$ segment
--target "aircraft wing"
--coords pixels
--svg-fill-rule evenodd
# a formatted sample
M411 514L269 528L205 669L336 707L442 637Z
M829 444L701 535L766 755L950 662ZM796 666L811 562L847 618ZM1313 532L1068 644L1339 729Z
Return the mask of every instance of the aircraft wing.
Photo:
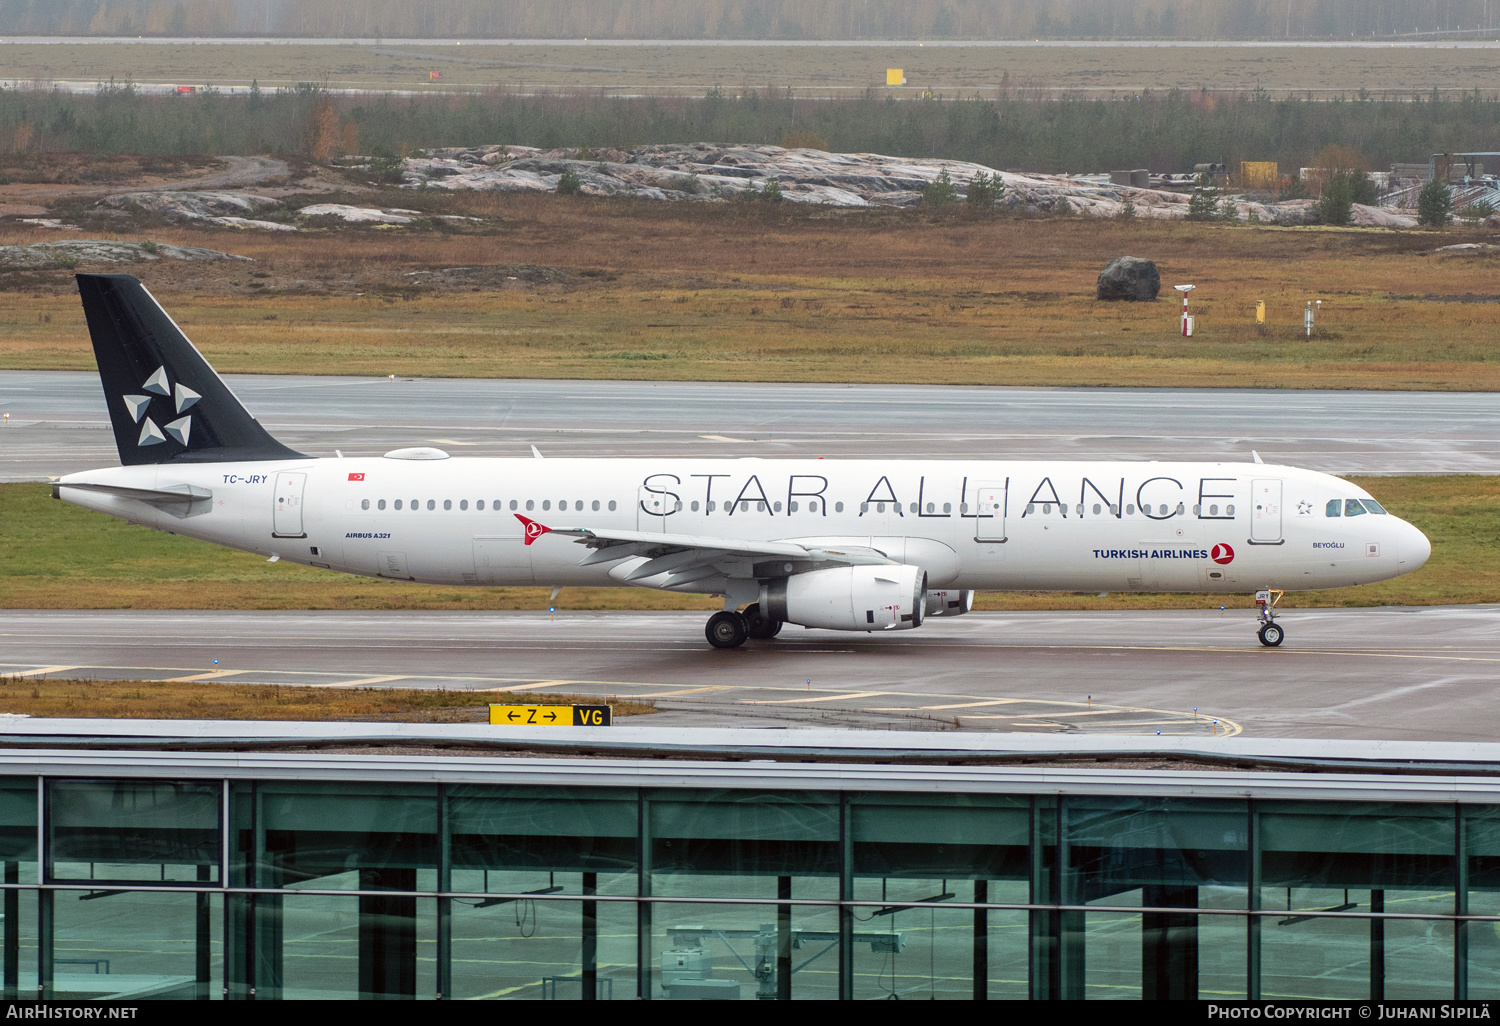
M570 537L593 550L579 565L591 565L644 557L644 561L619 579L628 583L667 574L658 586L667 588L725 573L719 564L726 559L748 560L753 564L773 562L779 565L765 576L802 572L835 565L885 565L894 562L882 553L869 547L849 546L828 547L787 541L750 541L725 537L581 528L553 528L548 532Z

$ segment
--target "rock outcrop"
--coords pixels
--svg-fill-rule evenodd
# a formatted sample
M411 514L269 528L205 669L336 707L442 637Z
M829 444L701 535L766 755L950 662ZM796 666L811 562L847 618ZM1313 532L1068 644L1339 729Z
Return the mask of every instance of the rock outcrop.
M290 225L249 216L280 207L282 203L275 198L240 192L168 191L146 191L111 195L100 201L100 205L116 209L138 209L180 219L199 221L231 227L256 228L271 230L296 230Z
M1097 285L1097 299L1107 301L1153 301L1157 298L1161 284L1159 272L1155 262L1127 255L1118 257L1110 261L1099 275Z
M81 264L146 262L164 259L213 261L226 260L252 261L249 257L207 249L146 242L130 242L96 239L69 240L0 247L0 269L37 269L70 268Z

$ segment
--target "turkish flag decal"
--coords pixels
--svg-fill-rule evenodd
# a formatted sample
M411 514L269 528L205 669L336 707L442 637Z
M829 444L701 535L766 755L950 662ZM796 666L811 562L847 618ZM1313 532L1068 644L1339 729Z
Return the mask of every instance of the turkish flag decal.
M365 473L348 473L348 481L353 482L363 482L365 479Z

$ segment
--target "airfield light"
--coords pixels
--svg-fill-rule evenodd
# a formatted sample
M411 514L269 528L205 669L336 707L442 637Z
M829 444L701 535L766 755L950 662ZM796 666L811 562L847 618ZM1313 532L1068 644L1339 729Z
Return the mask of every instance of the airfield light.
M1188 293L1193 290L1196 286L1192 284L1174 285L1174 288L1182 294L1183 301L1181 331L1183 337L1190 337L1192 333L1193 323L1188 313Z

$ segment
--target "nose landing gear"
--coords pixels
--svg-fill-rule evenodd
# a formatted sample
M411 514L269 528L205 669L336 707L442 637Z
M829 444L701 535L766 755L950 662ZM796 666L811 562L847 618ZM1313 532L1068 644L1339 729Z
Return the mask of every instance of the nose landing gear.
M1276 622L1275 606L1285 592L1278 590L1257 591L1255 598L1259 622L1258 637L1262 645L1269 647L1279 647L1283 642L1285 635L1284 629Z

